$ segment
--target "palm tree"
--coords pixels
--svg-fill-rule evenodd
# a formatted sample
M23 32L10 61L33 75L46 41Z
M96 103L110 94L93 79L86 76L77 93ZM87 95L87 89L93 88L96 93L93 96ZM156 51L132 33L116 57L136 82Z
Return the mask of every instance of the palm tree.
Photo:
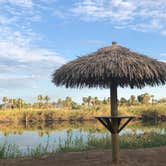
M2 100L5 105L8 101L8 98L7 97L3 97Z
M148 105L150 100L150 98L149 94L146 93L143 98L143 104Z
M130 101L131 105L134 105L136 102L136 97L133 95L130 96Z
M84 105L86 105L88 100L87 97L83 97L82 100Z
M4 108L6 111L6 105L8 101L8 98L6 96L2 98L2 102L4 103Z
M108 101L104 98L102 102L102 104L108 104Z
M13 99L13 105L15 109L17 105L17 100L15 99Z
M48 107L48 102L50 99L50 97L49 96L45 96L44 99L46 102L46 104L45 102L47 109Z
M67 96L65 100L65 105L69 108L70 107L71 109L72 98L68 96Z
M120 100L120 104L123 105L127 104L127 98L126 100L123 96Z
M138 102L143 104L143 100L144 94L140 94L142 95L138 95L137 98Z
M39 108L41 108L43 104L42 102L43 100L43 96L42 95L38 95L37 99L39 100Z
M9 99L8 102L10 105L10 109L13 108L13 99Z
M19 109L20 111L24 103L23 99L19 98L18 98L17 102Z
M92 98L90 95L87 99L88 106L89 108Z
M94 99L94 103L95 105L99 105L100 103L100 99L99 101L98 97L95 97Z

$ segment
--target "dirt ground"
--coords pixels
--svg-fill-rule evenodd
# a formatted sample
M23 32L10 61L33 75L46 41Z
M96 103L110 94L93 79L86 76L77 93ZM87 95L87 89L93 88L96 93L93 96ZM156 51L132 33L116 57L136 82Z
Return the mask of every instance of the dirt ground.
M111 159L111 151L109 150L101 150L97 151L77 152L59 153L52 155L46 155L39 158L23 158L4 160L0 160L0 166L113 166L116 164L112 164ZM144 149L130 150L121 150L121 158L120 162L117 166L166 166L166 145L165 147L151 148Z

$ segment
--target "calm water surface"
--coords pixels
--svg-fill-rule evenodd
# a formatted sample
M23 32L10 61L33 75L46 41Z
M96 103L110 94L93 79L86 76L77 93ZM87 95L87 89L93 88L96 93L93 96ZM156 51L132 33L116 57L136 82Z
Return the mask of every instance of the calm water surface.
M96 137L101 137L105 135L110 133L98 122L71 122L73 123L66 122L57 123L59 122L53 122L55 123L48 124L44 123L32 124L0 124L0 144L14 144L19 145L20 148L24 150L28 148L26 147L33 148L39 145L40 144L44 146L49 145L49 147L53 147L51 146L57 147L61 141L62 144L69 136L69 132L71 137L72 134L72 139L76 139L80 137L82 137L85 142L87 141L88 137L88 136L92 135ZM124 129L120 134L120 135L129 134L138 134L136 135L142 134L146 132L153 132L166 134L166 122L151 125L147 124L144 124L140 122L133 122Z

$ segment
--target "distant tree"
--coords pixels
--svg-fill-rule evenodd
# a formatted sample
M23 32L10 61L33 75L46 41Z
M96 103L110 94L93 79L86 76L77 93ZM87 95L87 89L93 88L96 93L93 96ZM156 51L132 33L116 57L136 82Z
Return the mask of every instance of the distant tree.
M84 105L85 105L89 102L88 101L87 97L83 97L82 100Z
M16 99L13 99L13 104L16 105Z
M7 97L3 97L2 100L2 101L5 105L8 101L8 98Z
M17 100L15 99L13 99L13 108L16 108L17 106Z
M43 96L42 95L38 95L37 100L38 98L39 104L39 108L42 108L43 102Z
M48 103L50 99L50 97L49 96L45 96L44 98L46 106L46 108L48 108L48 104L50 103Z
M80 109L80 107L77 103L72 101L71 106L72 109Z
M143 103L143 99L144 95L142 94L140 95L138 95L137 98L139 103Z
M64 105L69 108L71 107L72 99L71 97L67 96L64 101Z
M145 94L142 94L138 96L137 97L138 101L143 104L146 104L146 106L149 102L151 97L150 96L148 93L143 93Z
M108 101L104 98L102 102L102 104L108 104Z
M127 99L126 99L123 97L122 97L119 102L120 102L120 105L124 105L128 103Z
M94 100L94 104L96 105L98 105L102 102L97 98L99 97L95 97Z
M161 103L166 103L166 98L161 98L161 100L160 98L158 102Z
M17 104L20 111L21 109L22 108L24 103L23 99L19 98L18 97Z
M4 108L6 111L6 105L8 102L8 98L6 96L2 98L2 102L4 103Z
M144 104L148 105L150 100L150 97L147 93L145 96L144 94L143 100L143 104Z
M90 101L90 105L94 106L95 104L95 98L92 97Z
M87 99L88 106L90 106L92 99L91 95L90 97L89 95Z
M8 102L10 105L10 109L13 108L14 108L14 104L13 99L9 99Z
M133 95L131 95L130 98L130 103L131 105L135 105L136 103L136 97Z

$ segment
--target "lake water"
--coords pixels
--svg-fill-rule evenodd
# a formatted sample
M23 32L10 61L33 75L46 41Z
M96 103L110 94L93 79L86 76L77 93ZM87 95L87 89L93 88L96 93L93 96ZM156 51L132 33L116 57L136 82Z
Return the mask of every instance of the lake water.
M86 142L90 134L96 137L103 137L103 135L110 134L99 122L95 121L93 122L70 122L72 123L66 122L62 122L60 123L56 122L48 124L44 123L32 124L0 124L0 144L14 144L19 146L22 150L26 151L27 147L32 148L39 145L40 144L44 146L49 145L49 147L58 147L59 143L63 144L65 140L70 136L68 135L72 136L72 139L76 139L80 137ZM153 132L166 134L166 122L150 125L148 124L144 124L140 122L132 122L122 131L121 131L120 135L129 134L138 134L136 135L142 134L145 132Z

